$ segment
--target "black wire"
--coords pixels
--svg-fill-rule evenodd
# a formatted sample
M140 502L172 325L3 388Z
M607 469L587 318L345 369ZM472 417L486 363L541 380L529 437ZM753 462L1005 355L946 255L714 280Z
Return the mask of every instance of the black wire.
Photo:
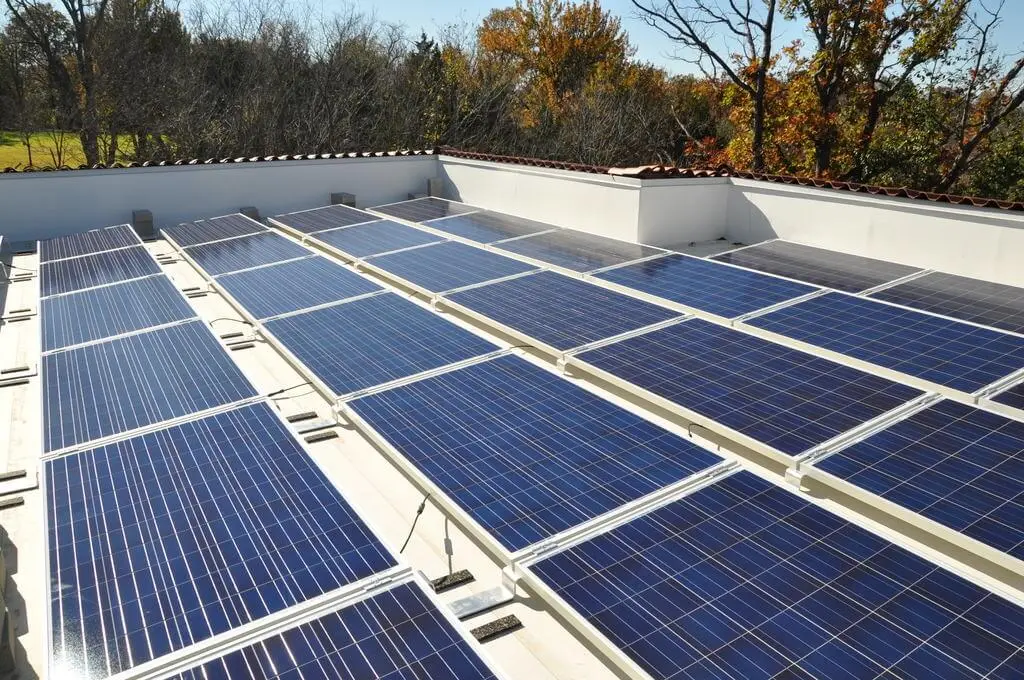
M417 509L416 514L413 520L408 534L399 552L400 554L403 553L411 538L419 518L425 509L426 502L430 497L429 493L424 496L424 497Z
M271 392L266 395L268 397L272 397L297 388L305 386L311 384L307 381L302 383L301 383Z
M283 396L272 396L268 395L268 399L269 398L275 401L289 399L304 396L315 393L315 389L302 393Z
M37 273L37 270L18 266L12 264L2 263L6 268L24 271L33 273Z
M233 318L229 317L219 317L209 321L210 325L218 321L229 321L237 323L241 323L251 327L253 326L252 322L242 319Z

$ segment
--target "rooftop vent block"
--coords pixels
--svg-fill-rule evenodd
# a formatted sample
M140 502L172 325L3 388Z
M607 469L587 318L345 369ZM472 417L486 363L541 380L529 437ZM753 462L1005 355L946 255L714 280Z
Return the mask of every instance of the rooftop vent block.
M254 206L244 206L239 208L239 212L247 217L258 222L261 220L259 210Z
M441 177L435 177L427 179L427 196L441 197L443 192L443 181Z
M139 237L143 239L150 239L155 237L154 225L152 212L145 209L132 210L132 225Z
M356 203L356 198L354 194L345 192L332 192L330 195L330 201L331 205L343 205L351 207L355 207Z

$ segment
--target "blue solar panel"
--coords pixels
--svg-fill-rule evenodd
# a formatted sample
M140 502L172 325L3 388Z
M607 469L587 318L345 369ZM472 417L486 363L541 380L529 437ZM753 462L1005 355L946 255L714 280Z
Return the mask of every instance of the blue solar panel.
M382 290L380 286L332 261L320 256L292 261L219 277L217 283L221 286L256 318L260 319Z
M485 354L498 349L495 345L427 310L392 293L388 293L267 322L265 327L338 396Z
M203 322L196 321L42 356L44 441L45 451L52 451L255 396L255 390Z
M747 472L742 472L541 562L532 569L578 612L656 679L740 678L750 680L773 678L1024 678L1024 609Z
M355 258L361 258L410 247L439 242L445 239L436 235L412 227L388 220L381 220L376 222L317 233L312 237Z
M540 234L496 245L498 248L550 264L560 266L574 271L583 272L618 264L665 252L660 249L571 230L560 230L555 232Z
M1024 410L1024 383L1020 383L992 397L993 401L1016 408Z
M502 240L524 236L554 229L553 225L495 212L487 211L480 211L471 214L451 216L425 222L428 226L460 237L483 243L491 243Z
M813 292L815 287L763 274L680 254L668 256L618 268L597 274L598 278L723 317L732 318Z
M461 203L435 197L425 197L418 199L374 207L374 211L414 222L424 222L428 220L471 212L476 212L478 208Z
M257 404L46 462L44 483L47 493L52 642L51 677L106 677L392 567L395 561L266 404Z
M305 680L335 680L339 678L385 678L392 680L420 678L432 680L482 680L496 677L477 653L459 634L422 591L415 584L405 583L370 598L295 627L174 677L178 680L236 680L242 678L293 678Z
M425 247L373 258L371 264L426 290L437 293L498 278L535 270L535 266L469 245L456 242L444 242Z
M785 454L794 456L864 423L923 394L919 390L697 318L577 355L579 360L738 431Z
M56 238L39 242L39 259L43 263L55 260L102 252L108 250L136 245L140 245L140 240L132 227L128 225L119 225Z
M194 317L194 311L166 276L156 276L40 300L43 351L48 351Z
M154 259L142 245L81 257L44 263L40 266L41 288L41 295L46 296L65 293L87 288L162 273Z
M560 350L566 350L679 316L677 312L571 277L551 272L534 274L465 291L449 296L452 301Z
M519 357L505 356L355 400L350 406L385 439L512 552L528 546L712 466L723 459Z
M816 463L816 467L953 529L1024 560L1024 423L952 401L942 401Z
M343 205L332 205L319 208L275 216L273 220L292 229L306 234L361 223L379 220L378 216L361 210Z
M223 239L269 231L260 223L239 214L204 220L198 220L193 223L183 223L176 226L166 227L161 230L181 247L186 247Z
M232 272L291 259L312 256L308 249L279 234L268 232L200 245L187 248L185 252L195 260L197 264L211 276L217 276Z
M751 325L958 390L973 392L1024 367L1024 338L870 300L839 293L831 293L749 320Z

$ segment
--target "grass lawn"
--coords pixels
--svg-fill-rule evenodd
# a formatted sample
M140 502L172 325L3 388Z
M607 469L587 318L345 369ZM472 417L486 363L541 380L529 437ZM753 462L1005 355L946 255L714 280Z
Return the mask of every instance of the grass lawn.
M10 131L0 131L0 170L10 167L23 169L29 165L29 154L22 137L19 133ZM33 166L38 168L53 167L55 154L50 153L57 146L52 133L41 132L30 135ZM86 161L77 133L64 133L64 151L62 164L75 168ZM131 140L125 135L119 145L130 148ZM127 162L123 154L119 153L117 159Z

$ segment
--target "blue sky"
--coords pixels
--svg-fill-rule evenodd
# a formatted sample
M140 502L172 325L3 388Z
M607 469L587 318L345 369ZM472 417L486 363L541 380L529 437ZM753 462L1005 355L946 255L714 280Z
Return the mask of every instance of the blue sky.
M353 7L363 13L375 15L378 19L404 25L410 34L418 34L422 28L429 35L438 33L438 27L459 23L476 26L491 9L510 6L515 0L438 0L322 0L324 13L343 12ZM673 59L673 43L635 16L635 9L630 0L602 0L602 7L619 16L633 43L637 48L637 58L662 67L672 73L693 72L693 67L686 63ZM1024 0L1007 0L1002 29L996 37L1005 49L1016 53L1024 46L1018 28L1024 24ZM776 37L785 43L801 33L796 27L785 25Z

